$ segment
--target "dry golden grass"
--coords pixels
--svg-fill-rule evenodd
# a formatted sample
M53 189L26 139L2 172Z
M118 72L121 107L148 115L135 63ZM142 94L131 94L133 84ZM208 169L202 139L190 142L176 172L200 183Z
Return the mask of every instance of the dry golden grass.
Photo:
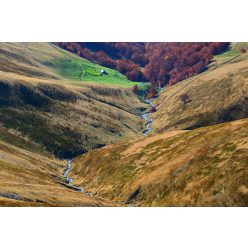
M228 55L217 56L216 61L207 71L194 77L185 80L171 87L166 88L160 95L156 102L159 106L157 112L153 114L155 120L154 125L154 131L157 132L168 130L188 129L192 129L197 127L213 125L219 123L236 120L248 117L248 55L239 53L235 49L235 52ZM190 101L185 104L179 99L179 96L184 93L188 94ZM238 45L236 44L234 48Z
M114 143L120 140L141 135L144 124L138 116L146 107L129 88L91 83L80 82L66 79L61 77L56 70L56 61L60 59L73 59L78 57L62 50L48 43L0 43L0 89L3 94L0 97L0 122L9 128L16 129L31 140L37 143L41 143L47 150L54 152L57 156L68 157L78 153L84 152L96 147L106 144Z
M66 79L59 74L55 62L61 59L79 59L74 55L70 54L48 43L0 43L0 168L0 206L111 206L116 205L107 200L90 197L67 188L57 182L62 176L66 163L54 158L51 153L64 157L71 156L75 153L89 150L98 146L115 142L130 137L135 137L140 135L143 124L137 115L146 107L132 92L130 88L81 82Z
M0 95L0 206L121 206L132 198L137 206L248 206L248 159L247 155L248 145L248 119L208 127L196 128L243 118L248 116L248 80L248 55L237 55L240 45L234 45L232 53L217 57L215 62L209 66L209 70L165 90L158 99L158 111L152 115L156 118L154 125L156 135L141 138L143 123L138 115L146 106L127 88L74 81L63 78L56 70L56 60L75 57L47 43L1 43L0 48L0 90L5 93ZM65 157L88 151L105 144L111 144L106 147L89 152L76 158L73 164L72 176L76 179L74 183L96 194L93 198L59 184L66 163L52 156L51 151L59 156ZM186 92L192 100L186 104L180 103L179 96ZM193 131L184 131L179 129L194 129ZM164 130L174 130L169 132Z
M115 201L122 203L126 202L134 192L140 189L140 191L135 202L137 206L248 206L248 196L247 192L248 186L248 119L196 129L192 131L184 131L172 132L155 135L150 137L108 146L88 153L77 158L74 163L73 174L77 183L103 197Z
M0 139L0 206L112 206L117 205L106 200L87 196L80 192L77 192L67 188L58 183L63 179L63 172L66 166L65 161L58 160L51 155L43 151L41 147L38 148L38 145L31 142L14 133L11 133L3 127L0 127L0 138L2 138L5 132L5 139L9 138L8 142L14 142L15 145L8 144ZM31 150L35 150L37 152L32 152Z

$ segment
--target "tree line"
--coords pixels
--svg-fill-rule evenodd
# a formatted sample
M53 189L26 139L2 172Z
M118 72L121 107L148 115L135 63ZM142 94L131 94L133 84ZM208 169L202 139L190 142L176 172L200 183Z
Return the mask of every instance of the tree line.
M65 49L91 61L110 68L115 69L126 75L129 80L140 82L147 81L151 82L149 97L153 97L156 93L156 87L163 87L166 85L173 85L180 81L199 73L203 71L210 62L214 55L220 54L228 49L230 43L226 42L143 42L61 42L56 44Z

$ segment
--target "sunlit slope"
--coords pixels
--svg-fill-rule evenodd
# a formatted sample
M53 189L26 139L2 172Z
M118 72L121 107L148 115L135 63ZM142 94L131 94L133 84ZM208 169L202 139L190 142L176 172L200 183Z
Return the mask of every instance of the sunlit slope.
M64 61L72 63L76 62L99 69L98 65L89 62L52 45L47 43L0 43L0 121L5 127L14 129L29 137L33 141L41 144L49 151L61 157L70 157L75 155L103 145L115 142L121 139L140 135L144 125L138 115L147 107L132 91L129 84L126 79L120 84L116 80L111 84L101 84L101 79L108 76L109 82L117 77L124 78L120 73L110 70L108 75L98 76L97 83L88 83L63 74L60 69L60 65ZM125 80L128 85L123 85ZM75 67L69 66L70 70Z
M153 115L155 120L154 127L155 132L180 129L190 129L198 127L211 125L224 122L248 117L248 54L243 54L237 50L237 46L242 46L239 44L233 44L233 48L228 52L216 57L214 62L211 65L208 70L194 77L189 78L171 87L164 89L155 103L158 104L158 111ZM180 100L180 96L184 94L188 95L189 99L185 104Z
M117 71L93 63L57 47L49 43L40 43L0 43L0 59L1 65L0 70L10 73L13 73L30 77L45 79L52 79L57 80L65 78L74 81L74 83L95 82L121 86L131 86L135 84L130 81L122 74ZM102 76L101 69L106 72Z
M63 172L66 163L56 159L45 151L42 147L30 141L13 130L7 130L6 128L0 127L0 206L112 206L113 204L107 201L87 196L82 193L74 191L63 186L59 182L63 181Z
M248 206L248 119L196 129L192 131L175 131L163 133L136 140L108 146L88 153L77 158L74 162L73 175L76 179L76 183L80 184L99 195L115 201L130 203L131 202L137 206Z

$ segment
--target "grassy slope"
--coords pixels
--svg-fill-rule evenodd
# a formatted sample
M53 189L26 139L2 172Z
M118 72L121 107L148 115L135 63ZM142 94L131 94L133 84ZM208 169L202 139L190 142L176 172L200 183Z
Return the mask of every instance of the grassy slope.
M113 85L126 86L124 87L136 85L135 83L130 81L122 74L115 70L110 69L91 62L79 57L66 58L66 54L68 56L69 53L58 48L65 54L65 58L56 60L54 62L60 74L64 77L73 80L83 82L96 82L108 84ZM108 73L101 76L101 69Z
M62 177L62 173L65 167L65 162L56 159L45 151L42 147L34 143L23 137L18 133L13 130L9 130L0 126L0 199L0 206L112 206L113 204L107 201L101 199L89 197L83 194L66 188L58 183Z
M70 63L80 63L84 66L91 66L91 68L98 68L100 67L47 43L0 43L0 89L4 94L0 95L0 115L1 123L10 128L17 129L23 134L29 136L30 139L43 145L50 151L63 157L70 156L76 152L84 152L100 145L112 143L124 138L133 137L139 135L143 127L143 124L137 115L147 107L132 92L130 87L119 87L125 85L130 86L130 84L123 75L112 70L107 76L109 84L113 80L112 85L81 82L66 78L62 75L60 66L63 61L75 61ZM106 76L96 76L90 78L99 82ZM114 83L116 78L112 75L116 75L122 80L117 84ZM77 67L69 66L70 70L74 68L76 76Z
M31 77L46 79L64 79L62 78L71 79L66 83L80 85L84 82L94 82L127 87L133 86L135 83L130 81L122 74L117 71L93 63L66 51L51 44L47 43L1 43L0 46L1 70ZM109 74L101 76L100 69L104 70ZM81 80L81 84L77 82Z
M241 54L239 51L242 46L246 46L246 43L232 44L232 49L228 52L218 56L216 56L215 60L209 67L207 71L194 77L192 77L166 89L161 93L158 99L155 103L159 104L158 110L154 115L155 121L154 126L155 132L167 130L184 129L188 129L220 123L248 117L248 54ZM191 100L188 104L184 104L179 100L179 96L184 93L187 93Z
M192 131L175 131L159 134L136 140L108 146L88 153L77 158L74 163L73 173L77 183L82 185L101 196L115 201L126 202L130 195L140 188L140 193L136 201L136 206L247 206L248 202L248 159L247 155L248 149L248 119L207 127L196 129Z
M232 42L230 49L224 53L223 53L219 55L215 56L215 62L220 65L222 63L226 62L231 59L235 57L240 55L241 54L240 52L241 48L248 48L248 42L234 42L233 44Z

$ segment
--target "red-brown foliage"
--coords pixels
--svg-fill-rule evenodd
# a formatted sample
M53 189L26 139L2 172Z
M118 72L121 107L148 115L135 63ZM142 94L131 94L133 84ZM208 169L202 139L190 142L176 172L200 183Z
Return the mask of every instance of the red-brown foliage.
M153 83L152 83L148 94L147 97L149 99L155 97L157 93L155 84Z
M172 85L180 81L203 71L214 55L218 54L226 50L229 46L229 42L188 42L174 42L166 43L162 42L158 43L126 42L104 42L100 43L94 42L75 43L67 42L58 43L59 46L65 49L89 60L110 68L115 69L126 75L131 81L149 81L153 84L150 90L149 96L153 97L156 91L156 86L163 87L166 85ZM142 66L144 70L141 69Z
M157 111L156 107L154 106L150 108L152 109L149 110L150 113L153 113Z
M209 43L149 43L146 45L146 49L149 63L145 67L144 73L149 80L157 85L163 86L166 84L172 85L186 78L194 75L204 70L205 66L209 63L213 55L217 54L227 49L229 45L228 43Z
M246 53L247 52L246 48L241 48L240 51L242 53Z
M136 85L134 85L132 89L133 93L138 94L139 90L138 86Z
M187 93L184 93L180 95L179 98L184 104L188 102L190 102L190 98Z

